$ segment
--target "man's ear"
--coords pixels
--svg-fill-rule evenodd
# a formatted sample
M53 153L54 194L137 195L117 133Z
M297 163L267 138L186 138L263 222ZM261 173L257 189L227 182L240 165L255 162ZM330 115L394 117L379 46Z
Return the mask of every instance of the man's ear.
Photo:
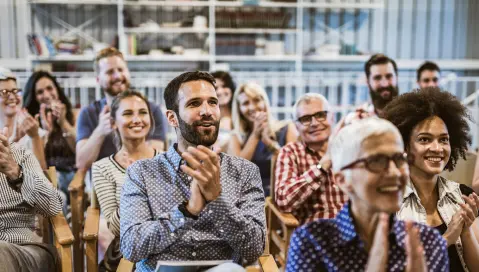
M178 118L175 112L171 110L167 110L166 113L167 120L170 126L174 127L178 127L179 126L178 122Z
M348 181L347 181L346 177L343 172L334 172L332 178L333 176L333 181L336 185L340 187L341 190L345 193L349 195L352 191L352 187Z

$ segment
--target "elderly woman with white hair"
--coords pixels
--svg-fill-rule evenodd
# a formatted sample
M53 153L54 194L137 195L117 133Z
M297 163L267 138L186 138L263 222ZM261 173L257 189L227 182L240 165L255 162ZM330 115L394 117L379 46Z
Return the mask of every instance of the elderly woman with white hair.
M251 161L259 167L263 184L263 188L266 196L269 196L269 187L271 171L271 157L278 152L281 147L288 143L296 140L297 134L295 127L293 123L281 122L274 120L271 113L269 100L265 91L260 85L251 82L239 86L234 95L233 100L232 115L234 131L230 141L228 153Z
M400 209L409 174L409 169L402 139L398 129L388 121L374 117L356 122L340 130L330 143L329 150L331 156L334 181L349 196L349 200L334 219L320 219L307 224L295 230L291 240L286 271L439 271L448 271L449 265L445 241L437 231L423 224L402 221L395 219L395 213Z

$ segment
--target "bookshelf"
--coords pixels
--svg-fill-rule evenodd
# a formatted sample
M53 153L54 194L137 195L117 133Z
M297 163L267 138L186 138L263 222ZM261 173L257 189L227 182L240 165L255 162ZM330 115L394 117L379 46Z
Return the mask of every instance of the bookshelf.
M357 0L353 1L341 0L310 0L284 1L264 0L250 1L246 0L228 1L207 0L198 1L140 0L29 0L30 10L37 5L43 6L66 5L71 9L88 5L108 5L116 8L118 45L128 61L135 62L166 62L189 63L193 62L207 63L208 67L213 67L218 63L250 63L253 67L259 62L281 62L293 65L296 72L301 73L305 62L332 62L347 63L364 61L367 56L341 55L336 57L314 56L307 56L303 50L303 36L304 32L303 23L303 17L306 10L315 9L384 9L384 0ZM193 25L183 25L176 27L162 25L158 23L152 27L135 25L126 27L124 24L125 12L130 12L135 19L135 12L141 9L170 9L180 8L178 12L187 12L195 8L204 10L202 16L206 17L207 23L200 28ZM144 52L138 52L139 44L144 37L175 37L196 37L204 47L185 48L197 52L183 55L168 54L162 50L148 54ZM92 53L84 55L29 56L26 60L33 63L40 62L84 62L93 61ZM245 12L256 13L266 11L277 14L275 18L283 19L283 23L274 26L263 24L264 18L259 18L255 25L250 25L251 17L240 18ZM236 44L248 44L250 51L237 53L233 49ZM265 52L268 42L284 42L272 48L273 52ZM282 54L275 54L274 49L279 46L288 47ZM259 51L254 49L259 46L264 49ZM73 31L84 33L81 28ZM225 48L232 51L224 54ZM91 19L85 16L85 21ZM257 45L260 38L261 45ZM237 10L241 11L238 16Z

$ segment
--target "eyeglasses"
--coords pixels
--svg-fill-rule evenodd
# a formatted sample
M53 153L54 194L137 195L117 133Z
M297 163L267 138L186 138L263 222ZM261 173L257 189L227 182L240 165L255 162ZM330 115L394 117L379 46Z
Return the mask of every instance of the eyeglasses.
M381 154L373 155L363 159L359 159L345 166L340 169L341 171L343 170L352 168L359 163L364 162L365 168L371 172L376 173L381 173L388 170L389 166L389 162L392 160L395 164L397 168L403 167L408 161L408 157L406 153L397 153L390 156L385 154Z
M8 97L10 93L14 94L15 96L17 93L21 93L21 89L10 89L12 90L2 89L4 90L0 90L0 93L3 98Z
M305 126L309 126L311 124L312 120L313 116L314 117L316 121L321 122L325 121L327 117L328 113L328 111L320 111L310 115L305 115L301 117L300 117L296 120L301 123L301 124Z

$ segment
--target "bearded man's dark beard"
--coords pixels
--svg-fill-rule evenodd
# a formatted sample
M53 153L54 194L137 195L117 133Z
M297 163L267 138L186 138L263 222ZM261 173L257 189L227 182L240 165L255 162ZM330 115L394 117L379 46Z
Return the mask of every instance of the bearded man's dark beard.
M379 88L378 90L374 91L369 87L370 96L375 109L377 109L381 110L390 102L396 97L398 96L398 90L397 86L391 86L387 87ZM391 93L390 94L389 98L383 98L380 94L384 91L388 91Z
M191 124L189 124L179 117L178 113L179 126L180 132L183 138L190 143L194 145L198 145L209 146L213 145L216 141L218 136L219 130L219 121L214 121L213 117L205 117L200 120L196 121ZM213 123L212 126L216 129L213 131L203 131L201 132L196 129L199 126L204 122Z

